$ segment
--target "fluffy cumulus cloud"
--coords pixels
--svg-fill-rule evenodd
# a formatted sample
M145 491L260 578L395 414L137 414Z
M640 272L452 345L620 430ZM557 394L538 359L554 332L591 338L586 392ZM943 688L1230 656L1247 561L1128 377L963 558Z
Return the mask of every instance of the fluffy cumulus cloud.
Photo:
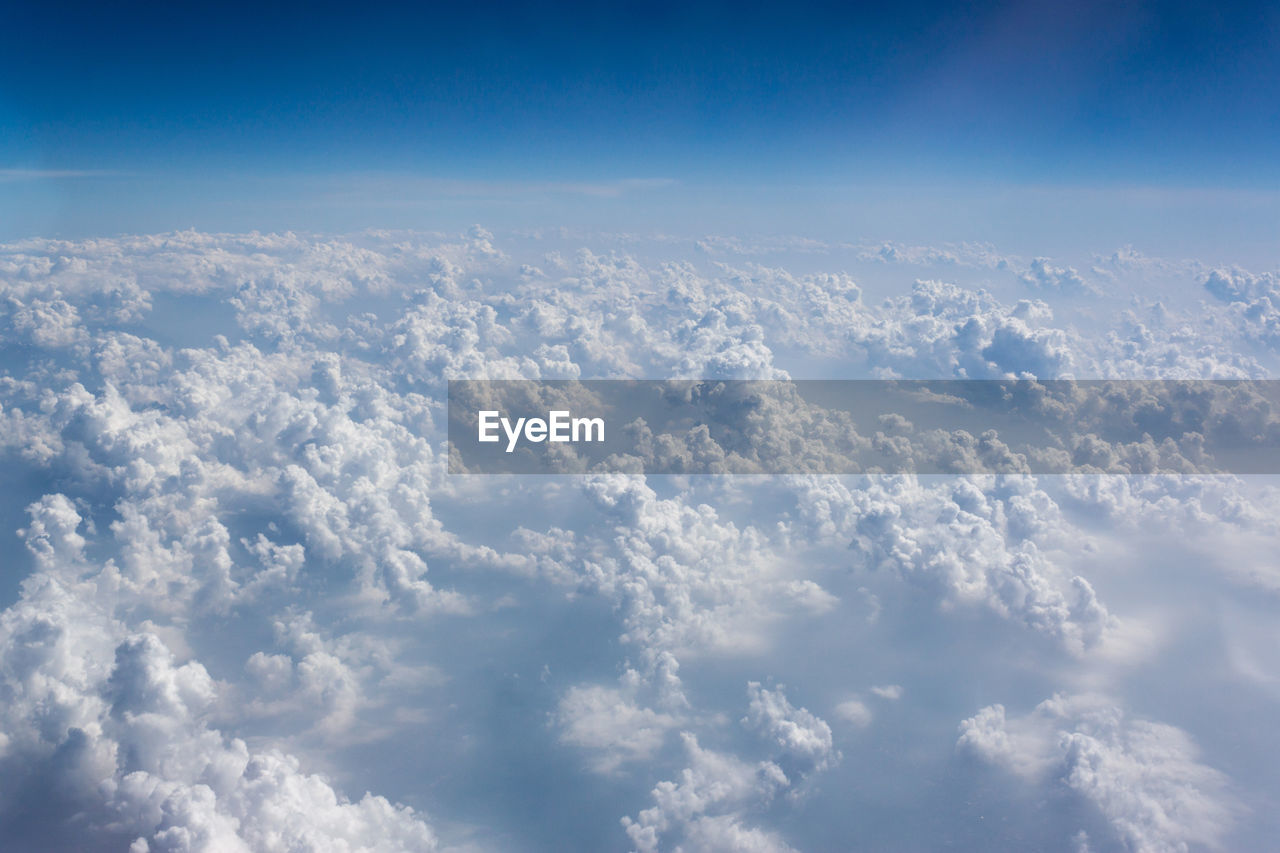
M1209 273L1204 282L1205 289L1217 300L1227 305L1230 309L1232 318L1236 320L1248 336L1256 338L1272 346L1280 342L1280 276L1275 273L1254 274L1240 269L1228 270L1217 269Z
M1057 694L1022 717L1009 718L1003 705L989 706L961 724L960 748L1034 782L1065 786L1103 813L1117 839L1128 849L1140 851L1167 851L1218 846L1233 816L1224 775L1201 761L1199 750L1187 733L1177 727L1134 717L1101 696Z
M693 735L685 734L683 739L688 765L681 771L677 780L660 782L652 791L654 805L640 812L636 818L623 817L622 824L635 849L646 853L663 849L786 851L793 849L776 834L747 824L749 813L767 804L789 782L781 768L769 761L751 764L729 755L702 748Z
M1073 267L1056 267L1046 258L1034 258L1028 271L1021 275L1021 280L1030 287L1042 290L1081 293L1095 293L1095 288L1088 284Z
M244 740L226 735L216 726L223 689L197 660L180 664L157 634L137 631L113 615L124 589L112 568L96 571L85 565L79 513L63 495L52 495L33 505L26 540L39 568L24 583L23 598L0 617L0 668L5 673L0 762L4 772L5 804L0 820L10 838L27 849L83 849L97 838L104 848L137 851L258 850L435 850L436 840L431 828L411 810L370 794L353 803L320 774L303 772L297 759L275 749L251 749Z
M822 770L841 756L833 750L831 729L827 723L803 707L797 709L791 705L781 688L772 691L764 688L756 681L748 684L749 712L742 722L755 729L774 742L784 756L803 771Z
M934 596L941 607L980 606L1046 636L1074 654L1080 655L1103 644L1117 623L1085 577L1069 573L1053 555L1067 547L1072 532L1053 496L1036 487L1030 478L958 478L933 487L923 486L917 478L872 478L857 488L823 478L804 480L800 495L801 525L810 536L836 537L847 541L871 569L889 570Z
M1195 749L1216 726L1250 732L1250 705L1280 682L1275 656L1241 633L1274 604L1277 491L1253 480L1209 477L461 476L448 474L446 382L458 378L755 378L1264 377L1277 368L1275 275L1153 259L1129 249L1091 259L1023 259L980 244L929 246L544 233L497 235L477 227L463 234L169 234L83 241L31 240L0 247L0 448L8 487L0 515L10 535L0 613L0 846L13 850L368 851L437 849L796 850L854 846L878 808L859 774L876 765L889 793L993 763L1034 784L1064 788L1103 820L1044 841L1158 850L1231 843L1247 848L1272 835L1263 812L1235 802L1249 786L1275 794L1255 763ZM1158 422L1255 435L1275 421L1261 403L1239 406L1233 421L1200 400L1154 411L1144 399L1116 397L1107 411L1061 403L1056 416L1114 436L1138 459ZM792 399L725 433L723 446L656 447L637 431L635 453L735 453L772 428L840 431L845 423ZM1195 679L1223 670L1223 703L1210 702L1172 662L1186 649L1173 625L1196 633ZM863 439L886 452L932 438L904 417L886 418ZM930 453L999 453L999 446L941 438ZM888 850L922 846L908 818L880 842ZM1182 703L1181 728L1159 723L1162 703ZM1129 687L1139 663L1164 692ZM1018 718L994 702L1022 708L1055 691L1067 691ZM988 704L964 724L959 753L952 749L955 721ZM809 453L801 441L757 453ZM1245 613L1221 626L1205 613ZM1277 747L1259 733L1253 753Z
M658 656L652 673L642 673L628 667L619 687L596 685L581 685L570 688L561 698L555 719L562 730L561 741L596 752L594 767L600 772L613 772L625 761L648 760L663 745L669 732L688 720L682 711L688 707L676 670L678 666L674 657L667 653ZM658 708L643 704L646 697Z

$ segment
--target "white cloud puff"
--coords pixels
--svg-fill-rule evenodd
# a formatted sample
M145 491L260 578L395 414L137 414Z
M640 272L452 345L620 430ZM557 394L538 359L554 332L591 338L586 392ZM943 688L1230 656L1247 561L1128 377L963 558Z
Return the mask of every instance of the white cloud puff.
M555 716L557 724L561 727L561 742L593 751L592 766L599 773L613 773L625 762L650 759L663 746L669 731L688 721L684 709L689 705L682 691L675 658L667 652L654 657L653 672L643 673L629 668L620 680L620 686L580 685L570 688L560 700ZM642 704L647 695L659 709Z
M1101 696L1059 694L1047 700L1023 717L1009 718L1001 705L989 706L961 724L960 748L1030 780L1065 785L1100 810L1125 848L1141 851L1187 850L1195 846L1217 847L1237 810L1229 794L1226 776L1199 761L1199 750L1184 730L1134 717Z
M839 752L834 749L831 728L826 722L803 707L798 708L791 705L780 686L777 690L764 689L759 682L749 682L748 687L748 713L742 723L757 730L775 744L785 758L805 772L824 770L840 758Z
M652 790L653 806L640 812L636 818L624 817L621 822L635 849L641 853L652 853L661 849L715 850L742 849L781 853L792 849L777 834L745 824L749 810L766 803L789 783L781 768L771 762L749 764L732 756L704 749L691 734L682 736L689 765L681 771L678 781L663 781Z
M109 571L78 578L68 570L81 564L83 541L75 532L81 519L64 497L50 496L33 506L27 541L42 567L25 582L22 598L0 617L0 663L6 700L0 713L0 755L7 803L0 820L10 837L20 838L44 831L50 850L89 836L112 840L135 851L431 850L437 845L433 831L412 811L371 794L354 803L343 798L324 777L302 771L297 760L279 752L250 750L242 740L225 736L211 724L220 688L198 661L179 664L157 635L130 631L106 612L120 589Z
M1055 639L1072 654L1083 654L1103 642L1116 623L1085 578L1061 571L1044 550L1061 544L1066 533L1058 505L1028 477L1002 477L988 481L993 487L981 488L982 478L961 478L929 487L914 477L869 478L861 489L853 490L835 481L797 478L804 521L830 536L847 536L871 568L889 568L907 580L938 591L942 604L979 604Z

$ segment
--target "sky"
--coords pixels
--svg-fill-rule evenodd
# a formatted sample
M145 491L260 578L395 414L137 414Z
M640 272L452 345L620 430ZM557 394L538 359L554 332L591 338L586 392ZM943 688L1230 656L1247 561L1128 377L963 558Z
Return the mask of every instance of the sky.
M1021 192L1151 189L1275 194L1280 188L1273 141L1280 133L1280 11L1268 3L916 3L892 6L836 3L556 3L536 4L216 4L13 4L6 10L0 56L0 177L7 196L3 226L11 234L151 231L183 213L193 226L240 228L430 225L433 210L461 217L490 201L511 224L532 217L520 204L550 204L595 185L657 188L603 209L608 219L647 226L685 210L713 223L750 225L705 200L731 193L733 210L774 210L801 195L810 227L838 215L850 195L882 214L892 190L925 188L998 198Z
M1274 475L1196 473L1225 441L1239 463L1280 444L1280 414L1245 386L1198 381L1280 376L1280 8L1273 3L569 4L344 5L319 3L5 4L0 12L0 849L22 853L422 853L1020 850L1145 853L1267 849L1279 835L1280 483ZM527 476L457 472L447 393L451 379L709 379L693 429L655 438L630 420L619 471ZM1038 399L1079 474L645 475L636 465L716 460L763 440L760 459L832 460L826 441L910 464L1011 457L1019 434L987 435L1013 413L981 380L1190 379L1190 392L1161 400L1132 383ZM961 423L930 420L934 400L869 413L837 396L790 396L784 379L904 380L960 382ZM740 396L728 379L780 380L778 400Z

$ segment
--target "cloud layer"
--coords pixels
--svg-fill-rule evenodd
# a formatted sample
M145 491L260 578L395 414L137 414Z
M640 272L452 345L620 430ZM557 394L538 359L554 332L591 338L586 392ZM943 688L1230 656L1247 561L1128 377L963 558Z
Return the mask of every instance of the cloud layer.
M451 378L1267 377L1278 365L1268 317L1275 276L1148 258L1128 250L1090 259L1020 259L983 246L922 247L538 233L497 236L477 226L466 234L224 235L189 232L77 242L34 240L0 247L0 438L8 487L0 512L10 536L0 629L0 831L6 849L236 850L819 849L1001 844L963 808L965 790L1045 849L1247 847L1273 835L1274 820L1252 804L1277 792L1257 762L1279 745L1254 727L1274 699L1280 662L1239 626L1264 623L1280 586L1273 559L1280 494L1265 481L1200 477L648 477L630 474L521 478L448 475L444 389ZM1017 787L1069 791L1051 821L1024 809ZM933 825L910 816L924 779L940 809ZM879 425L885 442L912 427L893 419ZM1170 283L1158 301L1147 298L1153 276ZM1243 751L1214 733L1242 731ZM1103 427L1107 412L1071 411Z

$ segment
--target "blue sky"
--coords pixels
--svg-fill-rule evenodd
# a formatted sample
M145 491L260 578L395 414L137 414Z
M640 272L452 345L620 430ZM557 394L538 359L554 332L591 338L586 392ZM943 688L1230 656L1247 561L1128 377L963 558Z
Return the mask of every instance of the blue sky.
M818 186L843 182L981 182L1277 188L1273 140L1280 135L1280 12L1271 4L1107 3L926 3L878 8L833 4L559 3L398 7L326 3L153 5L35 4L7 10L0 51L0 168L13 169L5 183L75 170L129 177L93 203L115 196L126 214L160 208L181 191L148 191L146 178L201 182L186 188L187 209L217 204L217 182L240 181L237 195L278 202L285 189L262 180L376 173L471 181L593 181L660 177L695 186Z
M560 4L394 7L323 3L97 7L93 4L50 4L10 14L4 57L6 157L58 168L369 168L371 160L412 170L475 170L506 175L614 171L619 167L681 171L783 168L851 169L862 158L914 168L916 158L941 168L1056 169L1103 175L1134 166L1228 174L1269 162L1265 142L1277 127L1277 12L1266 4L918 3L891 11L839 4Z

